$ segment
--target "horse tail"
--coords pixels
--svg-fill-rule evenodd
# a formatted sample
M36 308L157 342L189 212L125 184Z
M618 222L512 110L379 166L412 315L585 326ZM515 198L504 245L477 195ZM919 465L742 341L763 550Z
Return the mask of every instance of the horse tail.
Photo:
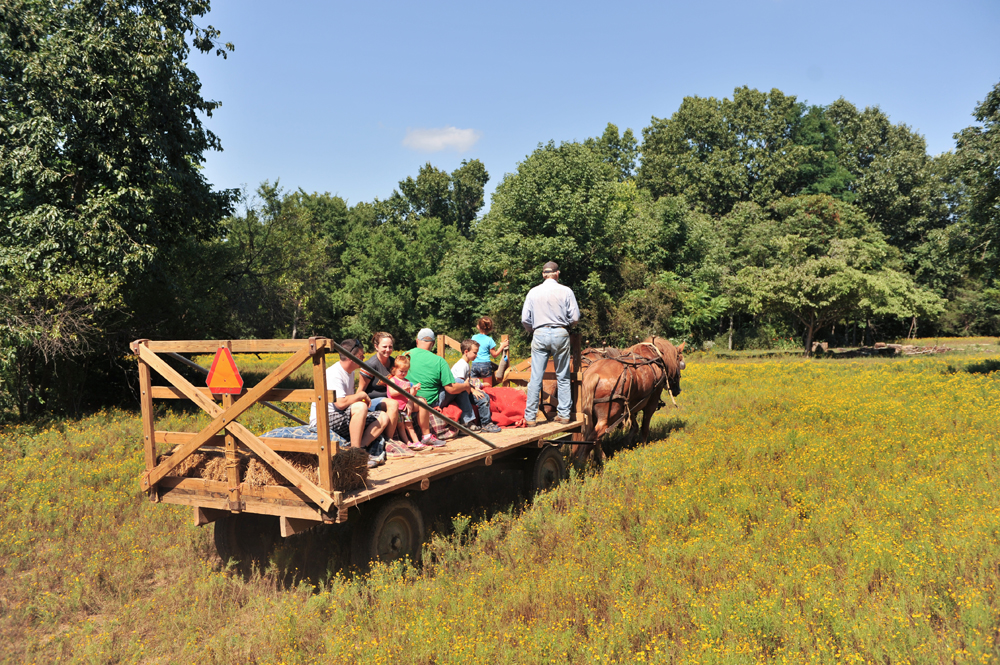
M601 379L598 372L589 372L584 375L583 384L580 391L581 409L585 419L582 436L584 440L591 441L594 431L596 415L593 411L594 401L598 384Z

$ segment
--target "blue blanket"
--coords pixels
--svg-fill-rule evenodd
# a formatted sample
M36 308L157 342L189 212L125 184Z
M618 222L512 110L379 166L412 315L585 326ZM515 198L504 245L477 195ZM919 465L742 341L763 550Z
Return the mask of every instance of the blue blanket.
M316 427L310 426L300 426L296 427L283 427L272 430L262 436L264 437L296 439L317 439L318 436ZM337 443L341 447L349 447L349 443L344 439L334 432L330 432L331 440Z

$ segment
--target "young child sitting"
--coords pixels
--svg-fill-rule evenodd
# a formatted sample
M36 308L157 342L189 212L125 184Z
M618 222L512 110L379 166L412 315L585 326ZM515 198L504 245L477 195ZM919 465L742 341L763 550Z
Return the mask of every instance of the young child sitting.
M393 385L389 386L388 395L399 403L399 411L400 417L397 424L395 438L402 441L412 450L419 451L429 447L421 443L417 435L411 418L412 408L408 400L400 392L405 392L411 395L415 395L421 384L411 384L406 378L410 365L410 358L406 353L396 357L389 377Z
M463 410L463 416L473 432L479 429L474 424L473 402L478 413L482 431L488 433L501 432L500 428L492 421L490 413L490 397L474 386L479 384L474 384L470 402L468 393L458 393L455 400ZM462 356L451 368L455 381L461 383L472 383L471 365L470 361L474 360L480 348L479 344L472 339L462 341L460 345Z
M493 330L494 325L491 317L481 317L477 323L478 334L473 335L471 339L479 345L476 357L470 364L471 376L477 378L493 378L493 367L491 359L499 356L509 346L506 340L498 347L490 335Z

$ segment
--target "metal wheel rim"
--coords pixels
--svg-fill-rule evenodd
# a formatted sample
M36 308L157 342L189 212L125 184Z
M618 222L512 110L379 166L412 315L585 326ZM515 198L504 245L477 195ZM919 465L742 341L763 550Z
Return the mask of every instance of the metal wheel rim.
M544 490L548 490L559 482L561 474L561 467L557 459L550 457L542 461L539 470L539 487Z
M383 561L390 561L404 557L412 552L416 537L414 527L405 515L397 514L386 520L379 533L376 542L376 557Z

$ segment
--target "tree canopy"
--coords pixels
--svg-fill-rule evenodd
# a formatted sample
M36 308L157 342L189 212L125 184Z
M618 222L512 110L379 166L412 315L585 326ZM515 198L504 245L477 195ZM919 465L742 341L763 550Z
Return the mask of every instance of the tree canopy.
M578 297L586 343L626 345L650 334L733 348L770 348L793 340L808 352L816 339L846 345L865 338L925 334L999 334L1000 325L1000 84L974 109L975 124L957 133L956 151L930 157L922 137L875 106L860 109L844 99L818 107L776 89L736 88L730 98L686 97L672 114L653 118L640 134L609 123L581 141L542 143L501 179L484 214L489 173L479 159L467 159L450 172L425 162L385 197L350 205L337 195L283 188L276 177L250 192L214 191L199 169L206 150L220 149L219 139L201 125L220 103L204 99L188 60L192 50L227 55L218 30L194 23L209 9L208 2L75 0L62 3L13 0L0 6L0 340L0 407L26 416L42 405L77 408L87 381L105 381L115 373L122 345L133 337L198 338L357 336L388 330L405 347L421 326L467 338L479 316L492 315L499 333L511 334L515 353L528 349L518 321L525 292L540 281L541 264L553 259Z
M192 238L206 240L218 236L220 219L229 212L233 193L213 191L199 169L205 150L220 149L219 139L201 124L200 113L211 115L220 103L202 98L198 77L186 64L192 44L198 51L225 54L233 45L215 46L220 33L212 27L198 28L193 19L208 12L208 2L190 0L152 1L79 0L55 3L32 0L11 0L0 5L0 273L4 287L0 303L0 343L6 350L2 372L23 410L44 400L38 380L22 373L12 381L11 368L72 357L79 351L100 343L111 316L126 307L130 286L138 281L162 250Z

